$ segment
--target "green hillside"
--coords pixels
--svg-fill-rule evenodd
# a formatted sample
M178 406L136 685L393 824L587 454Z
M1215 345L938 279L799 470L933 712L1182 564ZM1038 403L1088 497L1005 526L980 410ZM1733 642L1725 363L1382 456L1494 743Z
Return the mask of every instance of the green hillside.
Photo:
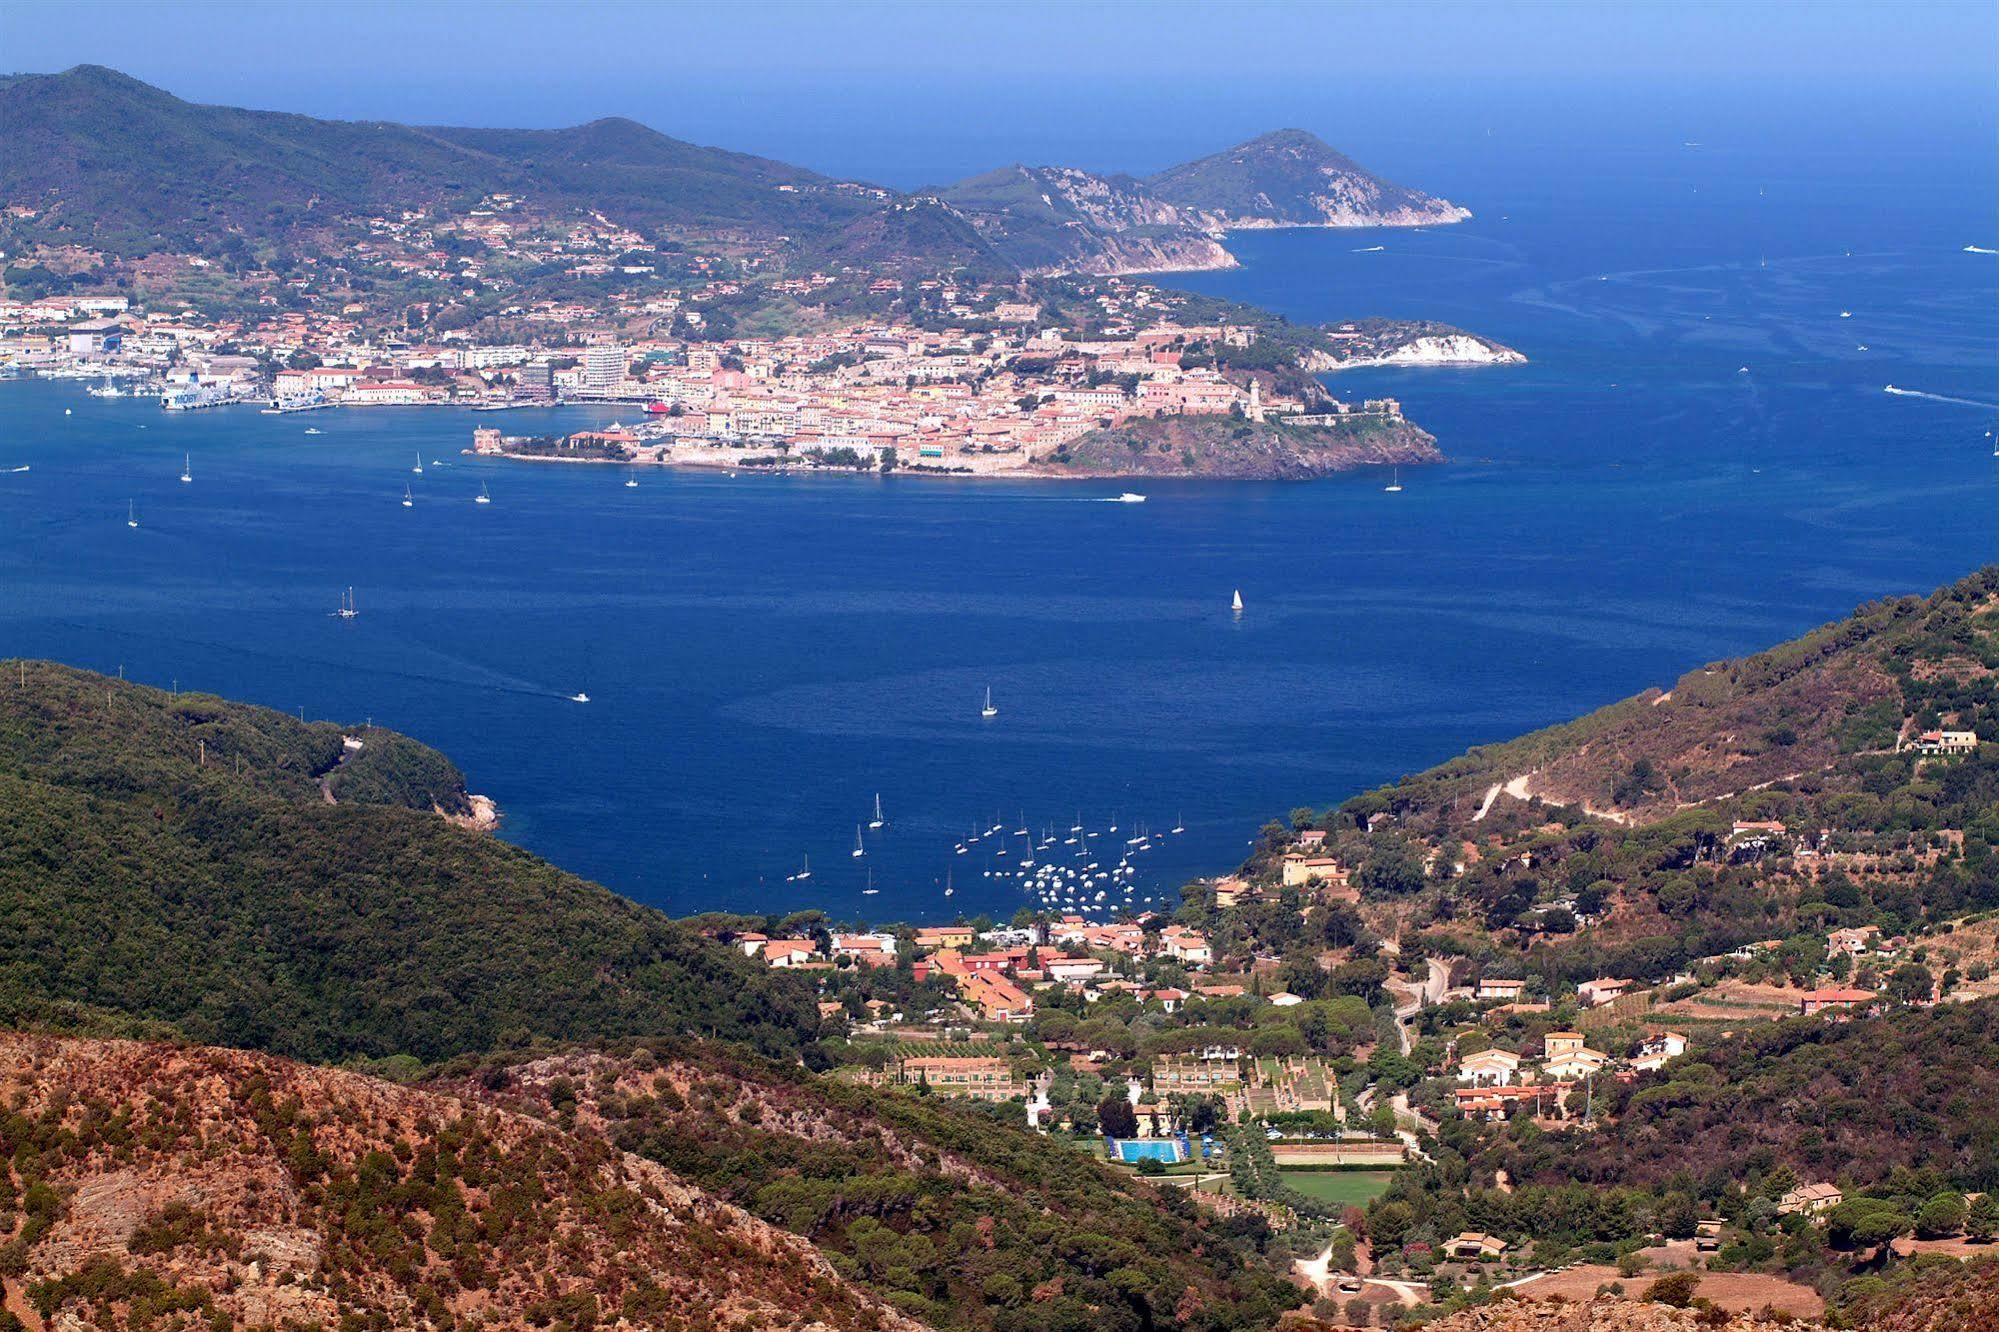
M795 1053L817 1026L810 988L501 841L457 827L435 811L463 808L462 780L442 755L388 731L355 729L363 745L344 763L343 729L200 695L177 696L48 663L4 663L0 678L0 952L0 1024L65 1020L79 1014L167 1026L199 1041L259 1048L315 1061L408 1054L426 1060L527 1042L638 1034L711 1034L781 1054Z
M1301 225L1346 224L1402 225L1455 222L1469 215L1450 203L1377 177L1306 130L1290 129L1271 132L1221 152L1149 176L1145 182L1159 199L1230 224Z
M391 217L425 206L467 206L488 194L505 191L552 211L606 210L627 226L831 237L852 219L880 209L880 201L799 167L679 141L627 120L610 119L559 130L496 130L418 127L387 122L349 122L190 103L110 69L81 65L64 73L0 78L0 122L7 126L9 149L0 156L0 198L44 210L40 232L134 255L162 248L206 252L226 230L253 240L297 239L356 214Z

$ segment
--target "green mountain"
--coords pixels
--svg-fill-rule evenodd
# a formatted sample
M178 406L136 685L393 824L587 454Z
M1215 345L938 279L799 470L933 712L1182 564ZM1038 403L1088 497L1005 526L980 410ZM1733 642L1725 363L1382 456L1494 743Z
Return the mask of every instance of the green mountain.
M173 695L48 663L6 663L0 698L0 983L0 1025L31 1022L174 1031L204 1042L250 1047L317 1061L410 1054L425 1061L532 1041L675 1033L713 1035L789 1056L814 1037L817 1021L810 985L772 972L662 916L444 817L464 806L462 779L446 758L390 731L311 723L202 695Z
M1158 198L1204 219L1207 225L1218 227L1295 226L1415 226L1453 223L1471 217L1467 209L1376 177L1305 130L1289 129L1266 134L1224 151L1159 173L1144 182Z
M963 268L980 277L1217 268L1235 263L1216 236L1226 227L1265 225L1417 225L1458 220L1464 210L1373 177L1303 131L1283 131L1143 181L1059 167L1010 167L912 197L771 160L688 143L619 117L551 130L422 127L380 121L352 122L191 103L111 69L85 64L61 73L0 76L0 123L7 127L8 151L0 156L0 201L35 212L15 223L22 238L38 244L77 243L129 259L160 251L214 254L226 244L287 246L335 253L355 219L460 214L491 195L509 195L531 213L559 219L600 215L658 245L687 240L782 245L800 268L844 264L921 274Z
M9 151L0 157L0 198L44 210L43 230L130 255L161 248L203 251L226 229L257 239L297 239L356 215L398 218L405 210L468 206L486 195L508 192L541 208L572 215L596 210L656 237L682 232L793 236L807 242L838 235L851 221L882 209L879 193L772 160L686 143L624 119L608 119L559 130L487 130L324 120L298 115L194 104L112 70L86 65L55 75L16 75L0 79L0 122L8 127Z

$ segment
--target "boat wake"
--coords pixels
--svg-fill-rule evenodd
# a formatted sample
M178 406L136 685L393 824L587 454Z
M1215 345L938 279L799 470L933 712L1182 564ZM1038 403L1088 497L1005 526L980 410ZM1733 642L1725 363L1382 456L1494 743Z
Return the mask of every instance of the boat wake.
M1968 253L1991 255L1999 254L1999 249L1988 248L1975 245L1968 244L1963 247L1963 252Z
M28 473L31 469L31 465L21 465L9 469L11 474Z
M1353 253L1365 253L1384 252L1386 247L1382 245L1373 245L1375 246L1363 247L1352 250Z
M1987 410L1999 410L1999 403L1957 397L1932 393L1926 391L1903 388L1891 384L1885 386L1884 391L1890 395L1916 398L1948 404L1965 406Z

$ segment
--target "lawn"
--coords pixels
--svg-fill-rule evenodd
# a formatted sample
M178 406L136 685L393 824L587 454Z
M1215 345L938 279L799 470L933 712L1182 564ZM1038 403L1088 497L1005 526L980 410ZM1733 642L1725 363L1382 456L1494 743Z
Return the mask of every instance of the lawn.
M1392 1171L1280 1171L1280 1177L1284 1184L1311 1198L1325 1203L1364 1206L1385 1191L1393 1177Z

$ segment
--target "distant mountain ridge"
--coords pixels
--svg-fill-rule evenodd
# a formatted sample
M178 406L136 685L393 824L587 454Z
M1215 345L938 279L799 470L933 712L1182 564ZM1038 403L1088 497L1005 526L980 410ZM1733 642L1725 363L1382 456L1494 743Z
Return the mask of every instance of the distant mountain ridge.
M1466 209L1373 176L1304 130L1279 131L1142 180L1063 167L1009 167L914 195L832 177L771 159L692 144L617 116L559 130L491 129L325 120L294 114L195 104L107 67L83 65L61 73L0 76L0 119L11 141L0 161L0 203L34 212L36 236L133 256L160 251L200 252L231 233L250 241L307 242L359 217L399 218L406 210L466 206L505 193L566 216L600 215L657 243L677 239L782 241L803 266L831 263L925 273L965 269L982 276L1159 271L1233 266L1219 234L1230 227L1429 225L1463 220Z
M1470 210L1374 176L1305 130L1289 129L1266 134L1229 149L1140 179L1122 174L1106 176L1066 167L1010 167L976 176L939 191L940 198L967 214L999 253L1029 272L1121 272L1224 268L1236 265L1220 236L1229 229L1279 227L1429 226L1469 219Z

